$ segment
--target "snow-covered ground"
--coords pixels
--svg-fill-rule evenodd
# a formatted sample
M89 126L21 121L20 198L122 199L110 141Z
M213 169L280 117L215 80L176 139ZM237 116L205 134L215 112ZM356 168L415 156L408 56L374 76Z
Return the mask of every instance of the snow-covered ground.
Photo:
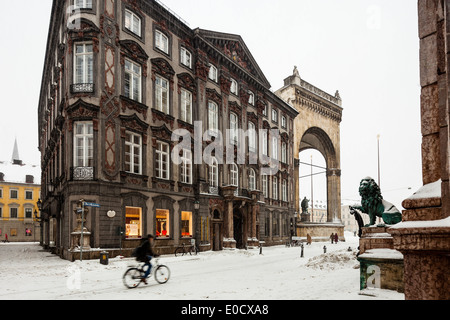
M131 299L166 300L335 300L404 300L404 295L393 291L381 290L375 292L374 296L361 295L359 289L359 264L355 257L359 239L350 234L346 234L347 241L336 244L326 243L315 243L304 248L304 258L300 257L301 247L287 248L283 246L263 248L263 255L259 254L259 249L201 253L197 256L174 257L173 255L161 257L161 262L171 268L171 280L165 285L158 285L154 279L150 279L149 284L130 290L123 285L122 276L128 266L136 264L133 259L111 258L107 266L101 265L98 260L69 262L42 250L38 244L12 243L0 244L0 300L28 299L47 300L123 300ZM327 245L327 254L323 254L323 246ZM347 251L350 246L353 251Z

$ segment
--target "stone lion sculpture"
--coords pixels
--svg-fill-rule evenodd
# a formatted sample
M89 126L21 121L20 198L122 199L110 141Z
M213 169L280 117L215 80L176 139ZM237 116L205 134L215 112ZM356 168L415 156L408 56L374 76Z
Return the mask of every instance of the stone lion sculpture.
M370 224L365 227L372 226L376 224L376 218L378 217L382 218L386 225L394 225L402 221L402 215L400 211L391 203L383 199L380 188L374 180L374 179L367 177L362 180L360 184L359 191L361 198L361 206L352 206L351 209L355 209L369 215L370 219Z

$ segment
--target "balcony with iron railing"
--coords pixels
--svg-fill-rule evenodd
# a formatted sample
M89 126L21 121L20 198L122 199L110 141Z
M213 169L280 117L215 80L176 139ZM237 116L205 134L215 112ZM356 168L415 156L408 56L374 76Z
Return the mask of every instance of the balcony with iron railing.
M70 89L72 94L87 93L94 93L95 91L95 87L94 83L80 83L76 84L72 84L70 87Z
M71 170L71 180L74 181L92 181L94 180L95 168L93 167L72 167Z

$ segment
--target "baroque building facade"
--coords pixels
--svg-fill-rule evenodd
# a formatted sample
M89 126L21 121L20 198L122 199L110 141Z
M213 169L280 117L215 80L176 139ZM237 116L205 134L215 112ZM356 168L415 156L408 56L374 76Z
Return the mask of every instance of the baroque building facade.
M44 224L56 226L44 235L46 245L65 258L73 258L79 244L74 239L73 232L77 224L76 211L82 202L96 203L101 207L89 209L85 225L89 233L90 247L106 249L136 247L141 238L148 234L155 234L157 251L170 254L181 243L194 239L201 250L217 250L283 243L289 239L295 224L294 142L294 120L298 112L271 91L269 83L240 36L199 29L193 29L161 3L153 0L66 0L53 3L39 106L39 148L42 154L42 214Z

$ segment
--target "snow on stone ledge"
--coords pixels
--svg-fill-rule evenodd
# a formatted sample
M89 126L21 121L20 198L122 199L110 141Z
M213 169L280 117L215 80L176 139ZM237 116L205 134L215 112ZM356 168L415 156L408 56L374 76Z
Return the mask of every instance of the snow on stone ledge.
M396 250L392 249L370 249L372 250L368 250L363 254L359 255L358 258L373 259L389 259L402 260L404 255L400 252Z
M442 180L441 180L436 181L436 182L425 185L422 187L410 197L405 200L415 200L420 199L437 198L441 197L441 190Z
M391 229L396 229L417 228L421 228L419 229L428 228L450 228L450 217L448 217L448 218L440 220L426 221L410 221L402 222L390 228Z

